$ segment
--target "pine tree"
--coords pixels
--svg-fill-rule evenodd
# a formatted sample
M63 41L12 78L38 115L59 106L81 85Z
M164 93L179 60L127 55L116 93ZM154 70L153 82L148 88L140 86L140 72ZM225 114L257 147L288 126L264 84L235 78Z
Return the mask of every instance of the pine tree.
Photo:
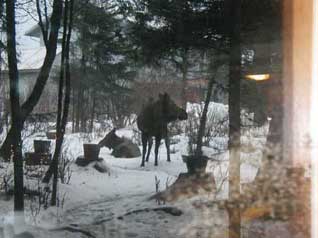
M87 114L82 111L84 101L88 104L86 108L90 108L90 129L91 131L95 113L105 113L105 104L109 108L111 104L116 103L121 99L127 95L127 82L132 80L135 74L134 70L134 66L131 60L133 55L132 47L129 42L125 34L125 24L119 13L111 3L96 5L98 4L87 2L78 2L76 6L78 10L74 22L74 26L78 33L78 39L75 47L79 49L80 54L78 61L79 67L73 67L78 74L73 85L75 103L73 103L74 117L74 127L75 131L85 131L88 129L87 122L88 121ZM120 108L117 104L115 108Z
M224 50L227 44L224 37L223 20L224 7L223 1L207 1L203 0L195 1L185 1L179 0L175 1L163 0L149 0L145 1L134 1L138 4L128 7L127 4L122 8L127 9L127 15L131 15L134 20L130 22L130 33L134 43L138 48L142 61L149 63L155 64L159 62L163 59L168 59L175 63L182 74L182 89L183 107L185 107L186 100L185 96L186 81L188 77L189 63L189 53L194 50L207 50L213 48L219 50Z

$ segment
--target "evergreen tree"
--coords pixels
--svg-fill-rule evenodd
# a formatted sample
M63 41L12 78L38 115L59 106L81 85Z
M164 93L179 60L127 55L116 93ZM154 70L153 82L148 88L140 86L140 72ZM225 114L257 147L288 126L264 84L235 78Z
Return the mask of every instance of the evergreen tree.
M146 1L135 1L136 5L130 5L126 3L123 7L125 13L132 19L130 22L130 35L139 52L142 61L149 63L155 64L159 62L163 59L167 59L175 63L178 69L182 74L182 90L183 106L185 106L185 93L186 83L189 66L189 53L194 50L205 50L213 48L219 50L224 50L227 43L224 37L223 18L224 10L223 1L209 1L203 0L189 1L175 0L177 1L161 0L148 0Z
M256 69L267 70L267 72L279 75L281 72L281 20L281 12L280 1L272 0L259 1L243 0L242 3L242 14L241 20L242 24L241 31L242 53L243 57L242 62L242 72L248 73L252 69ZM268 111L270 101L267 99L266 91L270 83L270 82L261 83L249 80L242 80L241 91L242 89L241 106L254 113L254 120L258 125L262 125L267 122L267 118L273 114ZM276 86L271 89L281 91L280 82L275 82ZM253 56L249 55L252 52Z
M82 110L83 106L83 100L90 104L88 106L91 110L91 124L90 129L92 129L92 123L94 118L94 114L105 112L103 105L112 103L112 97L117 97L116 102L127 93L127 81L134 79L134 66L131 61L132 51L125 33L125 26L122 18L116 8L111 4L99 4L88 2L77 2L77 13L74 21L74 25L78 38L76 45L79 50L78 64L81 67L74 70L80 72L80 77L76 77L73 87L75 98L72 99L77 101L77 105L74 112L75 121L74 125L75 131L87 131L87 118L85 118L85 114Z

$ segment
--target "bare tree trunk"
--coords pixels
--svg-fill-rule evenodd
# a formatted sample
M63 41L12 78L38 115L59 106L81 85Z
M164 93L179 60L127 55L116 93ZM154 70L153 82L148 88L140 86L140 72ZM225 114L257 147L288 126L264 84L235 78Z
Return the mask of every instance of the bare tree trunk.
M83 86L82 88L81 97L80 104L81 102L80 111L80 131L83 132L87 132L87 118L86 111L84 110L87 106L86 102L87 100L87 91ZM85 70L84 71L85 73Z
M241 4L241 0L229 0L229 13L228 17L230 22L229 23L230 52L229 73L229 139L228 143L229 153L229 199L233 205L229 210L229 238L237 238L241 237L241 216L239 200L240 196L240 148L241 144L240 140L241 132L240 128L241 124L240 113L240 99L241 63L241 43L240 34Z
M56 205L57 192L58 172L58 167L60 152L62 147L63 139L64 135L61 129L61 123L62 113L63 107L62 109L63 94L65 69L66 39L67 32L68 16L68 0L66 0L64 4L64 8L63 29L62 52L61 58L60 75L59 81L58 102L57 118L56 127L56 144L52 162L51 166L53 167L53 179L52 190L51 205L54 206Z
M255 182L262 184L264 180L265 180L274 173L278 173L277 169L282 169L274 165L280 163L283 158L283 126L284 112L283 91L284 91L282 79L282 69L280 64L278 71L271 75L271 79L266 81L265 85L266 89L267 109L268 116L272 118L269 124L269 128L262 156L262 163L256 175ZM280 17L274 21L278 24L279 33L269 34L273 29L277 28L277 25L273 27L272 22L262 24L262 36L258 36L267 42L267 47L263 47L258 53L261 57L270 59L271 50L270 49L271 42L275 42L275 52L278 56L279 61L281 61L282 52L281 31L282 23ZM278 8L282 8L281 4ZM268 64L270 63L268 59Z
M187 82L188 64L188 58L187 60L188 50L186 49L184 49L182 53L182 94L181 92L182 108L185 109L186 109L187 99L186 91L187 89Z
M91 92L92 102L91 114L90 127L90 132L93 132L94 123L95 109L96 99L94 91Z
M80 130L80 105L81 95L80 97L81 93L81 78L78 83L77 89L76 106L76 110L75 127L75 132L79 132Z
M76 112L76 116L75 131L78 132L82 131L82 117L83 99L84 101L83 92L84 94L82 79L83 81L82 77L80 77L78 82L77 89L77 97ZM82 76L83 75L84 75L85 60L84 56L82 56L81 63L81 70L83 70Z
M84 105L85 97L85 92L82 80L82 76L79 80L78 84L77 93L76 116L75 125L75 132L85 132L86 130L85 113L83 103ZM86 59L84 55L82 55L81 61L81 65L82 75L84 76L86 73L85 66L86 68Z
M272 79L268 86L271 91L273 95L270 96L270 111L269 115L271 118L269 125L269 129L266 140L265 149L262 156L262 164L257 174L256 179L260 179L262 180L268 176L277 169L272 166L276 164L270 161L269 158L276 158L280 161L283 157L282 143L283 141L283 120L284 116L282 91L283 91L282 83L280 77L276 79Z
M213 85L215 82L215 77L217 74L218 67L220 66L218 60L214 71L214 75L211 75L209 81L208 85L206 99L205 97L204 107L200 120L200 124L197 137L197 145L196 149L195 154L197 158L201 158L202 152L202 147L203 139L205 131L207 116L208 109L212 93L213 89Z
M59 104L57 122L57 131L56 146L52 162L42 181L48 183L53 174L53 184L51 204L52 206L56 205L57 192L58 172L58 163L62 147L68 115L69 109L71 89L70 80L70 72L69 53L69 49L73 20L73 8L74 0L65 1L64 14L64 26L63 35L62 58L61 69L60 73L59 100ZM63 107L62 108L63 90L62 86L64 85L63 80L65 77L65 91Z
M67 20L65 20L65 29L68 24L68 29L63 37L67 38L66 39L65 46L65 90L63 110L63 114L61 120L60 131L61 135L60 140L58 144L58 148L54 168L53 187L51 205L55 207L57 199L57 192L58 170L58 159L60 155L62 146L68 117L70 100L71 88L70 79L71 81L70 72L69 52L70 50L70 42L72 29L73 19L73 10L74 0L65 0L65 8L64 12L66 13L64 15L69 21L67 25ZM70 6L67 5L70 4Z
M41 68L35 84L33 90L28 98L21 107L20 114L20 126L22 131L24 123L26 119L38 102L40 98L49 76L50 71L52 67L56 54L57 42L58 36L58 32L60 25L60 21L62 14L62 0L54 0L53 5L53 10L51 20L51 29L50 33L47 48L47 52L44 61L43 65ZM14 143L13 128L11 128L8 133L5 140L0 149L0 154L7 162L10 158L11 150L11 144Z
M40 27L42 34L44 43L47 48L48 46L48 31L49 29L47 24L49 23L45 21L46 25L44 25L42 17L41 6L40 7L41 3L40 0L36 0L36 6L38 17L39 23L38 23ZM45 18L47 21L47 11L45 11ZM46 0L44 0L45 5L46 7Z
M23 172L22 147L21 132L23 125L21 119L20 94L19 96L19 78L17 64L16 37L15 14L15 1L11 0L6 0L6 22L7 44L8 59L9 69L10 99L11 107L11 127L12 143L9 145L12 151L12 155L14 164L14 208L15 214L24 217L24 195Z
M72 94L72 133L75 133L75 90L73 85Z

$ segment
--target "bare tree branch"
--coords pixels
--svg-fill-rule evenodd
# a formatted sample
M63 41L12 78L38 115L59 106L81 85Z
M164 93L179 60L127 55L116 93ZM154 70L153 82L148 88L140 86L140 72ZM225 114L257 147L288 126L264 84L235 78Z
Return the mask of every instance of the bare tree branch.
M45 11L44 13L46 21L45 23L46 25L45 27L42 18L42 14L41 9L40 0L36 0L36 6L38 17L38 25L39 25L43 36L43 40L46 47L47 49L48 45L48 22L47 15L46 0L44 0L45 4Z

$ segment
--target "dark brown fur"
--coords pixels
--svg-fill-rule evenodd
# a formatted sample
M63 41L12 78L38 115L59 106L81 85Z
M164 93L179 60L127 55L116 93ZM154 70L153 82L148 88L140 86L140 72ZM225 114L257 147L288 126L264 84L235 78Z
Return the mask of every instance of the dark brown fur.
M159 165L158 164L158 151L161 139L164 137L167 151L167 161L170 161L170 146L167 127L168 123L178 120L187 120L187 114L185 110L177 106L171 99L169 95L166 93L164 94L160 94L158 100L154 102L152 101L147 104L140 113L137 118L137 125L142 135L142 146L143 144L142 161L141 166L144 166L146 152L147 150L147 143L148 145L148 150L146 158L146 161L148 161L152 145L152 137L155 137L155 166Z

